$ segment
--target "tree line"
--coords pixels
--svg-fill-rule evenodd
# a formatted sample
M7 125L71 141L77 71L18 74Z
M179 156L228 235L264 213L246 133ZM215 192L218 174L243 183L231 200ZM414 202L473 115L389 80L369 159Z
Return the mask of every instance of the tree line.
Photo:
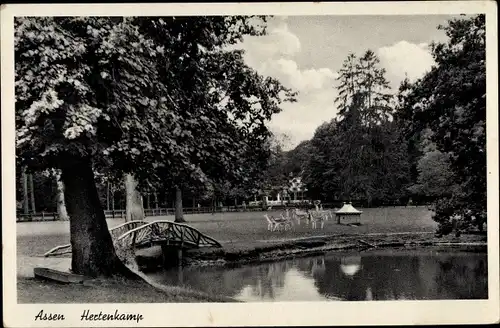
M16 173L16 190L17 212L26 217L43 212L48 213L56 213L59 220L68 220L64 199L64 186L59 175L54 174L49 171L41 172L23 173L23 168L17 168ZM245 193L239 189L227 189L222 185L216 189L210 188L203 190L194 190L186 188L182 194L183 207L216 207L221 203L227 206L241 206L243 201L248 202L253 196L252 192ZM127 206L126 178L118 185L114 185L105 178L100 176L96 173L96 186L100 201L104 209L108 211L117 211L125 210ZM141 198L143 209L175 208L175 191L162 189L147 192L136 189Z
M486 78L485 55L485 15L452 19L446 26L438 26L448 35L448 42L431 44L431 52L436 64L421 78L412 82L406 78L395 92L391 92L382 67L375 53L369 50L360 56L351 53L345 60L339 72L336 86L338 113L336 118L319 126L312 139L300 143L295 149L283 153L281 167L277 172L291 172L302 175L309 191L308 197L327 201L340 200L361 200L368 206L399 203L403 205L413 202L435 203L435 213L433 217L439 224L439 233L445 234L475 227L482 231L486 218Z

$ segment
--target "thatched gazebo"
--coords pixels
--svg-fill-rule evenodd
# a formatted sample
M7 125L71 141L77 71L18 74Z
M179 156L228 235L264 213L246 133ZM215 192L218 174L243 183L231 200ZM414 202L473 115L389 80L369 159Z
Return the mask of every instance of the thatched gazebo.
M354 208L351 203L344 203L343 207L336 211L335 215L337 219L337 224L341 224L341 219L349 219L353 218L358 224L360 223L360 219L362 212Z

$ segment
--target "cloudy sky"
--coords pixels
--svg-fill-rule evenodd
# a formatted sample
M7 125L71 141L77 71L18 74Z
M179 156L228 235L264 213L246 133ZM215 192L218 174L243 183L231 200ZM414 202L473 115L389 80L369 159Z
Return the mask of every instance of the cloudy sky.
M336 75L344 60L350 52L360 55L368 49L373 50L379 57L382 65L387 71L387 78L395 90L406 75L411 79L420 78L434 63L427 46L433 41L446 41L445 33L437 29L438 25L446 23L453 16L301 16L275 17L268 22L268 35L261 37L247 37L241 47L246 50L245 59L248 64L258 70L261 74L278 78L285 86L290 87L299 92L298 101L292 104L287 103L283 105L283 112L275 116L270 123L272 131L279 134L285 133L289 138L287 148L292 148L302 141L312 137L316 128L323 122L331 120L337 112L334 102L337 93L334 88Z

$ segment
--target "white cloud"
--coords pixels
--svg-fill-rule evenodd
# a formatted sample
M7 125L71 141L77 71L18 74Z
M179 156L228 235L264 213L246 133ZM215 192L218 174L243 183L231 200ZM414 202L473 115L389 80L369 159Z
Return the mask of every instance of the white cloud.
M386 68L387 74L387 78L395 83L398 83L404 79L406 74L410 80L413 81L423 76L431 67L435 63L429 50L429 46L425 43L415 44L402 40L390 46L382 47L378 49L377 53L380 59L382 66Z
M270 123L271 130L278 133L285 133L290 137L289 148L293 148L299 143L304 140L311 139L316 129L325 121L329 121L336 116L337 110L334 104L334 100L336 96L336 91L332 88L324 89L311 91L310 93L301 95L298 102L294 103L286 103L282 105L283 110L280 114L275 115Z
M249 65L254 67L258 66L265 60L292 56L300 51L301 46L300 41L297 36L290 31L285 21L280 20L279 25L268 27L268 34L264 36L250 36L246 37L240 47L246 51L246 60Z
M300 67L294 59L295 55L301 51L301 44L299 38L289 30L286 20L281 18L271 22L268 31L268 35L260 37L249 37L238 47L245 50L244 58L247 64L254 68L261 74L277 78L286 86L299 92L296 103L286 103L282 105L283 111L279 114L274 116L270 124L271 129L277 133L286 133L290 139L290 147L294 147L301 141L312 137L317 127L322 123L335 117L337 110L334 102L336 91L333 86L337 73L326 67L317 68L313 67ZM386 77L391 83L392 87L395 91L406 75L412 81L423 76L434 63L428 45L424 43L414 44L403 40L389 46L379 48L377 52L381 62L382 67L386 68L387 73Z
M307 91L313 89L317 90L327 87L331 87L336 74L332 72L329 68L311 69L307 69L301 70L293 59L279 58L281 59L269 59L262 64L258 70L263 74L278 78L284 84L296 90L303 91Z
M329 120L334 117L336 112L334 104L335 92L333 85L337 74L327 67L317 68L300 68L293 58L301 49L301 43L297 36L289 30L285 19L279 19L273 22L276 24L268 29L268 35L260 37L249 37L238 47L245 50L245 62L261 74L279 79L281 83L299 93L296 103L286 103L282 105L283 111L272 119L270 126L274 132L287 134L290 138L290 148L294 147L301 141L312 137L316 128L323 122Z

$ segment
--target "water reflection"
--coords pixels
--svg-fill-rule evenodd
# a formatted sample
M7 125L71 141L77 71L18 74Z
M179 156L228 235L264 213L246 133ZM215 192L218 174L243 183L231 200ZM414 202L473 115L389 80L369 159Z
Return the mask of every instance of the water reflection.
M231 268L185 268L182 273L175 270L150 274L152 279L165 284L184 285L210 293L229 296L246 301L310 301L343 300L355 301L368 300L398 300L411 299L415 300L436 299L478 299L487 298L487 261L486 254L454 251L413 250L411 251L379 251L351 254L341 254L337 253L326 256L313 257Z
M367 287L366 292L366 297L365 299L369 301L372 300L373 300L373 295L370 287Z
M289 268L291 269L279 275L283 278L283 284L280 286L276 286L270 285L266 279L257 279L257 284L252 286L246 286L236 295L233 296L238 300L251 301L291 301L295 300L308 301L325 301L329 299L325 296L320 294L315 286L314 278L305 276L295 268Z
M347 256L341 258L340 270L343 272L345 276L349 277L353 277L361 268L361 257L359 256Z

